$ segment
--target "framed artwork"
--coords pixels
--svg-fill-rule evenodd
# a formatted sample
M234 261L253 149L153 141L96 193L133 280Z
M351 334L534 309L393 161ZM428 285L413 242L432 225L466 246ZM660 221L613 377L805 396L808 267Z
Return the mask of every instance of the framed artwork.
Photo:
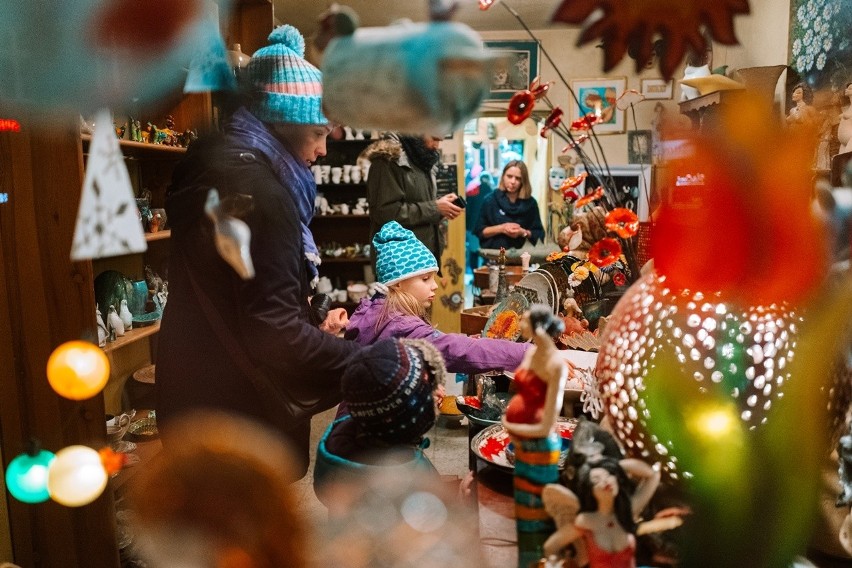
M790 0L789 65L795 73L788 73L788 87L800 81L807 83L814 90L832 90L842 92L845 86L844 81L852 80L852 42L848 33L852 26L852 0Z
M646 222L649 218L650 200L651 165L634 164L636 165L609 166L609 172L612 177L616 191L617 206L624 207L636 212L640 222ZM588 176L578 188L581 195L603 184L598 179L599 174L590 172ZM586 171L583 165L577 165L575 169L574 176Z
M590 113L598 114L603 119L594 127L596 134L623 133L625 129L625 112L616 109L616 101L624 92L626 88L626 78L609 78L603 79L573 80L571 86L576 95L579 102L579 107L576 101L571 100L571 120L576 120Z
M627 132L628 150L628 164L651 164L652 136L651 130L632 130Z
M484 41L484 46L497 56L492 76L490 93L485 102L502 101L508 101L517 91L528 88L532 80L538 76L538 59L539 45L537 41Z
M665 99L666 100L671 99L673 95L673 80L655 79L641 79L641 93L649 100Z

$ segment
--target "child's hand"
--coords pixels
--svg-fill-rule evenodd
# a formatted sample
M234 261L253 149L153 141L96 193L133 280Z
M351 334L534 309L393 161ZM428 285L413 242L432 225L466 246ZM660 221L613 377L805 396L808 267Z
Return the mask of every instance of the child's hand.
M319 329L330 334L335 335L339 334L349 324L348 315L345 309L341 308L336 308L329 311L325 320L320 324Z
M460 481L458 495L459 499L463 502L470 505L469 501L471 497L472 493L471 487L474 481L473 471L468 471L464 478Z

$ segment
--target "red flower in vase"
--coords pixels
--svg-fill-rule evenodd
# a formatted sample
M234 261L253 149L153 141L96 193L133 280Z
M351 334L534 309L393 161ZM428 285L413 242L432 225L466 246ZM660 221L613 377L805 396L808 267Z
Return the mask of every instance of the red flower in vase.
M626 285L627 281L626 276L621 272L616 272L612 277L612 281L615 286L622 286Z
M585 206L601 198L604 194L604 190L602 186L598 186L594 191L590 193L585 195L575 202L575 210Z
M637 234L639 225L638 216L631 210L624 208L616 208L609 212L605 218L605 226L608 231L616 233L620 238L630 238Z
M588 260L598 268L602 268L610 265L617 261L622 253L622 249L620 243L615 238L604 238L593 245L589 251L588 256Z
M549 89L554 82L540 83L538 76L531 82L529 89L519 91L512 96L507 111L507 118L513 124L519 124L529 117L534 107L536 101L541 99Z

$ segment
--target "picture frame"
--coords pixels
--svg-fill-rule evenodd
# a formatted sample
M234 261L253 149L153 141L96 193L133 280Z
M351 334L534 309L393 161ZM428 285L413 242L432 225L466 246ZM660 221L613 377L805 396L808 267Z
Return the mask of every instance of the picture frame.
M652 164L652 130L631 130L627 132L627 138L628 164Z
M641 79L640 93L648 100L667 100L672 99L674 82L673 80L666 80L659 78L651 78L647 79Z
M539 42L530 40L519 40L515 41L483 41L484 47L493 53L497 58L492 76L491 90L485 102L509 101L517 91L527 89L534 78L538 76L539 70Z
M625 129L625 112L616 108L616 100L626 91L626 78L622 78L586 79L571 81L571 87L576 95L577 100L571 100L570 107L571 111L570 116L571 120L577 120L590 113L600 114L603 118L602 122L597 123L594 128L596 134L608 134L623 133Z
M618 206L630 209L636 213L640 222L648 221L650 216L650 187L652 166L648 164L633 164L629 165L609 166L609 172L618 191L616 197L618 201ZM577 194L584 195L601 184L596 173L589 172L589 176L576 188ZM586 171L584 166L580 164L575 167L574 176Z

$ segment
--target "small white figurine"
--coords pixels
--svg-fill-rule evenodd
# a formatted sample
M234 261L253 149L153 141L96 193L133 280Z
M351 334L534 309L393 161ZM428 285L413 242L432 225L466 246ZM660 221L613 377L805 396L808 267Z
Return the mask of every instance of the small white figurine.
M133 317L127 305L127 299L122 299L120 303L119 315L124 325L125 332L132 329Z
M96 319L98 330L98 343L99 347L105 347L109 333L99 308L96 307Z
M110 305L107 320L108 329L111 329L117 338L125 335L125 328L123 322L118 314L114 305Z

